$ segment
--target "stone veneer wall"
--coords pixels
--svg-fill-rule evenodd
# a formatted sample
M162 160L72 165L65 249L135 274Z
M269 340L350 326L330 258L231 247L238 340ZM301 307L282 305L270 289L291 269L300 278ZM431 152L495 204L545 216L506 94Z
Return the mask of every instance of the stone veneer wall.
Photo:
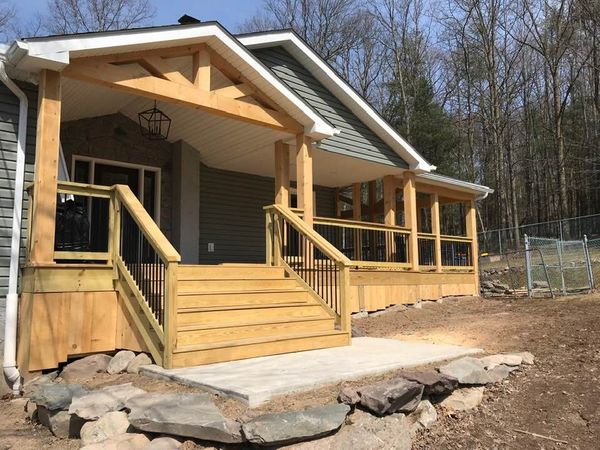
M78 155L128 163L157 167L161 169L161 184L160 227L167 237L171 238L172 181L172 167L173 149L172 144L166 141L151 141L141 136L138 124L121 114L114 114L104 116L61 123L61 143L69 172L72 171L73 155Z

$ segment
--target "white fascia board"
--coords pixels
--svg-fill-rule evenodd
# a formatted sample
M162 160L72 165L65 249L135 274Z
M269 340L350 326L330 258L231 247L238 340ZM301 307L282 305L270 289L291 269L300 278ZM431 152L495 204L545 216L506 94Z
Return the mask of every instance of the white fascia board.
M31 71L43 69L61 70L69 64L70 58L90 55L118 53L164 47L188 45L199 43L199 39L217 38L262 78L271 85L283 96L294 105L304 118L305 134L317 140L332 136L339 132L305 104L303 100L299 97L258 60L234 37L216 23L202 23L194 26L175 26L113 32L58 36L14 42L9 52L16 58L11 63Z
M345 98L339 98L344 104L360 118L401 157L408 163L410 169L418 173L432 172L436 167L430 164L376 112L374 108L364 99L304 42L295 33L288 31L269 32L244 35L238 36L238 40L248 48L261 48L281 45L294 56L299 52L310 61L312 68L307 67L325 86L331 89L332 85L339 91L343 92Z
M495 190L486 186L460 180L454 178L432 173L418 174L416 178L417 182L421 180L428 184L440 186L474 194L478 200L486 198L489 194L494 192Z

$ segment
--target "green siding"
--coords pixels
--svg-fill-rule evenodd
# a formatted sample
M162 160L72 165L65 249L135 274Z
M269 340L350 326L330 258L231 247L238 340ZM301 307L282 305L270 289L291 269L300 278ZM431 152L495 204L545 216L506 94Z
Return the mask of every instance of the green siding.
M273 178L215 169L202 165L200 171L200 263L245 262L265 262L265 220L263 207L274 202L274 182ZM315 186L317 215L322 216L333 216L335 212L335 198L333 189ZM208 253L208 243L214 243L215 251Z
M272 47L253 50L254 55L264 64L268 67L289 87L293 90L312 108L332 125L341 131L340 134L323 140L319 143L318 147L324 150L383 164L404 168L408 168L408 164L384 142L292 56L283 47Z

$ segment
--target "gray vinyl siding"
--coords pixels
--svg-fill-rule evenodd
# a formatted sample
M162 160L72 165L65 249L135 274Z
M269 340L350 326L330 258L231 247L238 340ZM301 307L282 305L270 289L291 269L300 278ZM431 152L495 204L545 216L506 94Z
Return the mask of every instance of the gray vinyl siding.
M4 298L7 292L8 282L8 275L10 260L10 251L12 220L12 213L14 198L14 186L17 150L17 139L19 108L19 100L4 84L0 82L0 300L2 310L4 306ZM25 185L33 181L35 150L36 120L37 114L37 87L30 84L18 84L27 95L29 100L25 179ZM27 195L25 195L23 214L23 222L21 260L24 258L28 213L27 202Z
M407 163L384 142L304 67L282 47L264 48L253 50L254 55L264 64L268 67L289 87L294 91L312 108L332 125L341 131L340 134L320 141L317 147L327 151L383 164L404 168L408 168Z
M263 207L274 202L274 182L273 178L215 169L202 165L200 171L200 252L199 257L200 263L245 262L265 262L265 220ZM317 215L332 217L335 213L335 198L333 189L315 186ZM214 243L215 251L208 253L208 243Z

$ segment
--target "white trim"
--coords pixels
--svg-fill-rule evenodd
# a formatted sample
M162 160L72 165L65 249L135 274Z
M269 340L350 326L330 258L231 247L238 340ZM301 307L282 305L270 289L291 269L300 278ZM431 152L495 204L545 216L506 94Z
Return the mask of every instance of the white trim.
M436 166L431 165L378 114L370 104L366 101L303 41L294 33L290 31L276 31L238 36L238 40L248 48L256 48L269 47L280 44L294 56L298 56L298 52L309 60L310 66L305 65L303 61L299 61L327 87L334 90L334 94L375 132L398 154L409 164L410 169L418 173L434 171ZM344 94L339 96L338 92Z
M431 173L427 173L425 174L420 174L416 176L416 182L422 181L427 184L453 188L460 191L476 194L478 200L486 198L489 194L494 192L495 190L486 186L460 180L442 175Z
M155 172L156 176L154 215L153 219L160 228L161 206L161 174L162 172L160 167L150 166L139 164L100 158L74 154L72 155L71 172L73 179L75 174L75 166L77 161L84 161L90 163L90 167L88 179L88 183L94 184L95 174L95 167L96 163L109 166L138 169L138 190L139 200L143 205L144 197L144 172ZM91 207L87 209L91 212Z
M14 42L6 54L12 65L35 73L44 68L55 70L61 70L68 65L72 57L91 55L119 53L203 43L215 37L246 64L247 68L274 88L292 104L295 111L302 119L306 134L316 139L321 139L335 135L339 132L309 107L289 88L258 60L236 39L216 22L193 25L164 27L133 30L54 36Z

